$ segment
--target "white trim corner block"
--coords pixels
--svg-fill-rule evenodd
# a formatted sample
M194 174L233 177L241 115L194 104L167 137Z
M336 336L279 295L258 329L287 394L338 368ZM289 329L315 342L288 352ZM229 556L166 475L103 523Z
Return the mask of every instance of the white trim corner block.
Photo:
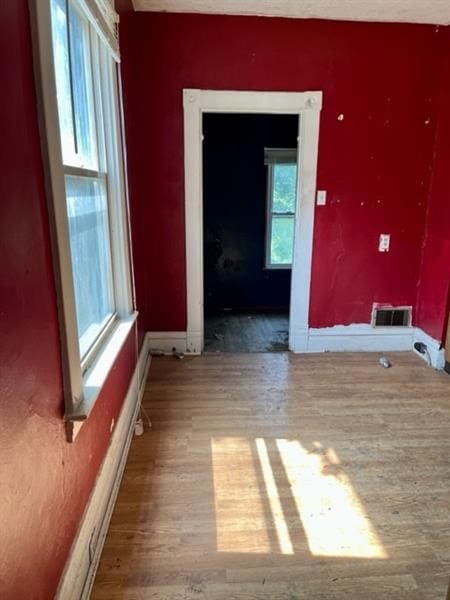
M112 435L109 447L98 474L97 479L84 513L57 591L56 600L88 600L92 588L120 484L134 431L134 427L143 395L150 362L148 338L146 336L120 413Z
M289 345L290 349L293 353L304 353L308 352L309 331L308 328L297 328L295 329L291 328L289 333L290 337Z
M288 92L241 91L227 91L183 89L184 127L185 216L187 295L187 351L197 354L202 352L204 343L203 284L203 201L202 178L202 117L204 113L294 114L299 116L299 137L297 167L297 199L292 272L289 347L292 351L303 351L303 346L294 332L307 330L308 326L316 183L320 112L322 105L322 91Z

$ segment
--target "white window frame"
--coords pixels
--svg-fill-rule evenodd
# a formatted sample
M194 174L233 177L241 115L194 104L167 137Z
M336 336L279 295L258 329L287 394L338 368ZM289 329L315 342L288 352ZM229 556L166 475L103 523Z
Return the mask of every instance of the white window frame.
M105 122L112 125L104 130L110 238L114 285L115 313L82 360L80 356L73 277L66 203L65 174L86 174L87 170L64 166L61 147L54 64L51 19L51 0L30 0L38 104L50 221L55 277L58 299L64 386L65 414L69 442L74 439L82 424L86 420L123 344L134 325L137 315L134 304L130 257L130 235L122 124L122 112L119 75L117 67L117 49L108 44L108 35L99 36L104 46L108 48L108 52L99 52L99 64L95 65L94 85L102 87L102 109L106 115ZM72 0L90 24L90 35L99 34L99 21L87 0ZM92 172L95 177L100 173Z
M277 213L273 211L273 194L274 168L278 165L297 164L297 148L265 148L265 164L267 168L266 214L265 251L265 269L270 270L292 270L292 261L289 263L271 263L272 218L275 215L289 218L293 218L295 223L295 211L288 213Z

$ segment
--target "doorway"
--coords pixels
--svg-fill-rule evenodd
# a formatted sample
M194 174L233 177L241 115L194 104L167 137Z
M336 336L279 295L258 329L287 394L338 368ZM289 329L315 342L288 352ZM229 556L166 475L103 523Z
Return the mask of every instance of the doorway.
M289 310L288 349L296 353L307 350L309 322L309 304L317 159L319 124L322 96L322 92L240 92L185 89L183 93L184 115L185 214L186 229L187 321L186 344L188 353L201 353L204 349L205 332L204 313L204 254L203 231L203 115L210 113L295 115L298 119L297 188Z
M203 118L203 238L205 352L276 352L288 350L289 313L296 202L298 115L204 113Z

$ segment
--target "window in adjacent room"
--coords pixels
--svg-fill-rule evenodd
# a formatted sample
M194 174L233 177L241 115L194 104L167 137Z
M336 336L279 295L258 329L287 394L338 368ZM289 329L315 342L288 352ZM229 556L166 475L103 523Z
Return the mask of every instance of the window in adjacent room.
M297 179L297 153L296 149L265 148L265 163L267 167L267 211L266 234L266 259L265 264L266 268L291 268L293 256Z
M117 58L116 16L110 0L35 0L34 10L37 24L39 51L39 77L43 103L56 244L54 248L59 270L58 284L60 297L66 392L66 417L77 419L86 417L127 332L133 323L129 261L127 208L124 178Z

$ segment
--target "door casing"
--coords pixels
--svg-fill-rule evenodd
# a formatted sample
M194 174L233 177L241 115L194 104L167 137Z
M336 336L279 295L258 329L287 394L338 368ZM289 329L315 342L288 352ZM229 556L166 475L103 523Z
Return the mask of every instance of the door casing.
M322 104L322 91L301 92L227 91L183 89L184 124L185 213L187 304L187 321L186 344L188 353L200 354L204 349L203 242L203 143L202 122L204 113L250 113L299 115L297 172L297 196L290 301L289 334L289 349L294 353L307 351L308 340L310 295L317 165L320 115Z

